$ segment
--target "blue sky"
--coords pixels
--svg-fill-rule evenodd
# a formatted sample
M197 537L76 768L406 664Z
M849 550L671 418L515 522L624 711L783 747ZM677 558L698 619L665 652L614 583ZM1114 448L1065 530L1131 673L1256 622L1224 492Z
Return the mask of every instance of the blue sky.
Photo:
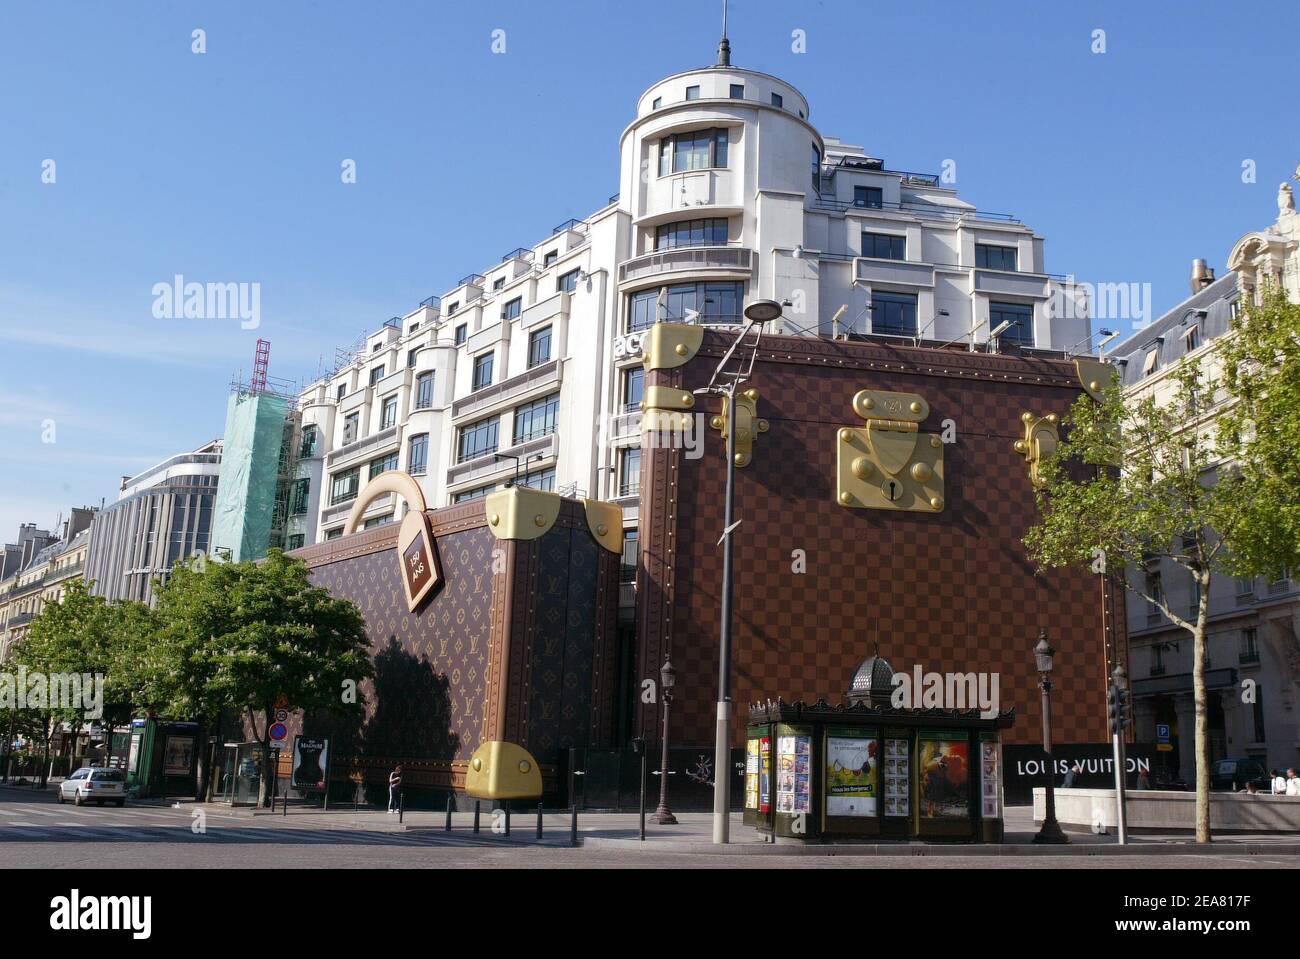
M230 377L249 368L257 336L272 340L271 374L308 380L343 345L572 217L588 214L617 190L617 144L639 93L661 76L712 63L720 18L716 2L661 0L653 5L592 2L443 4L408 2L84 2L0 0L0 491L0 537L11 538L21 521L50 525L68 506L114 499L120 477L221 434ZM935 172L954 159L961 196L985 210L1015 214L1047 238L1047 269L1090 281L1152 283L1156 316L1186 295L1190 259L1201 255L1220 271L1235 239L1274 220L1276 188L1300 163L1294 96L1270 97L1293 88L1297 18L1293 5L1257 3L1243 11L1208 3L790 3L734 0L730 31L735 65L779 75L805 92L820 132L863 146L893 169ZM244 331L237 320L156 319L151 288L179 273L191 280L261 284L261 327ZM357 183L339 181L345 158L357 163ZM190 51L195 28L206 30L207 53ZM494 29L505 30L506 53L490 52ZM1241 182L1245 159L1255 160L1258 183ZM807 33L806 53L790 49L794 29ZM1095 29L1105 30L1106 53L1091 52ZM56 183L41 183L46 159L55 160ZM41 442L51 419L55 442Z

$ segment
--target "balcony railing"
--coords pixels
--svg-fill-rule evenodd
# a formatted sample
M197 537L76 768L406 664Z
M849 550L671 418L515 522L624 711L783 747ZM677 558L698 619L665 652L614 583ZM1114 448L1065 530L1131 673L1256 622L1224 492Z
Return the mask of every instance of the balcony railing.
M452 408L452 417L456 418L516 397L538 386L560 381L559 361L556 359L528 370L523 373L500 382L477 390L470 395L454 402Z
M347 444L332 452L326 458L327 464L332 467L367 452L389 443L396 438L398 428L393 426L360 440Z
M1256 664L1260 662L1260 656L1258 650L1244 650L1239 653L1239 662L1242 664Z
M1022 222L1017 218L1008 214L995 213L966 209L960 209L916 201L872 203L868 204L819 198L811 203L810 209L828 212L842 212L853 209L880 209L913 214L927 218L951 220L970 219L1017 223Z
M530 442L501 449L500 453L510 455L498 459L494 449L472 459L454 465L447 470L447 486L453 486L499 473L512 472L516 469L516 457L520 465L539 453L543 459L555 455L557 440L556 434L552 433ZM537 469L530 462L529 469Z
M750 248L712 246L708 247L682 247L652 252L628 259L619 265L619 283L646 277L674 273L716 270L753 273L755 254Z

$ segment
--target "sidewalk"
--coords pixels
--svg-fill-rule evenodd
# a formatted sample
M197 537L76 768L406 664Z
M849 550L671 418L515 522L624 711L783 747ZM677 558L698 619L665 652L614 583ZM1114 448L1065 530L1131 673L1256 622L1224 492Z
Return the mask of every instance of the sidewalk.
M728 846L713 845L711 812L677 813L678 825L662 826L646 821L646 842L639 841L639 816L633 812L579 812L577 831L579 846L595 849L725 855L918 856L972 856L1247 855L1300 856L1300 836L1289 834L1220 834L1208 846L1195 844L1192 834L1130 834L1127 846L1120 846L1116 835L1067 830L1069 845L1035 845L1032 840L1038 829L1029 806L1013 806L1005 809L1005 841L1001 844L952 844L913 842L809 844L788 840L773 844L765 835L742 823L741 813L732 813ZM263 826L282 819L285 827L424 834L432 838L445 832L446 810L406 810L401 818L380 808L354 807L349 803L332 805L328 810L314 805L288 805L287 817L282 806L271 809L196 803L191 799L171 797L128 801L130 805L169 806L176 804L205 808L226 818L258 819ZM547 845L570 843L571 817L568 811L547 811L543 817L543 842ZM537 807L512 809L510 839L513 843L536 841ZM504 821L494 819L490 802L484 802L480 815L480 838L485 845L503 837ZM452 833L460 840L473 833L473 811L452 813ZM33 786L0 783L0 787L34 794Z
M1129 834L1129 845L1119 846L1117 836L1069 831L1070 844L1039 846L1032 841L1039 828L1032 818L1032 806L1007 807L1005 841L998 845L925 843L917 842L809 844L786 840L773 844L765 835L743 824L740 812L731 814L729 844L724 847L712 844L712 813L703 812L677 813L678 825L660 826L646 820L646 842L639 841L639 817L636 813L578 812L578 844L592 848L711 854L903 856L908 855L956 855L979 856L1030 855L1268 854L1300 856L1300 837L1288 834L1218 835L1210 846L1197 845L1191 833L1184 835ZM325 810L315 806L299 807L289 804L287 824L320 828L358 829L381 832L443 833L446 825L446 811L407 810L401 818L382 809L352 808L350 803ZM543 817L543 838L548 843L569 840L572 819L568 812L547 811ZM536 837L536 807L511 810L511 838L517 840ZM460 835L473 831L473 812L454 812L452 818L453 833ZM252 817L283 816L282 806L275 810L222 807L231 815ZM491 804L484 802L480 816L480 833L487 842L494 838Z

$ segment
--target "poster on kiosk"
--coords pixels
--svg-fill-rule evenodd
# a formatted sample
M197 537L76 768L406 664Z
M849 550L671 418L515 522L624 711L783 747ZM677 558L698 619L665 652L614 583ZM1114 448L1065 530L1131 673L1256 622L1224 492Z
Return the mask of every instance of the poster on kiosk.
M291 784L293 788L301 790L324 790L327 779L329 739L308 739L299 735L294 738Z

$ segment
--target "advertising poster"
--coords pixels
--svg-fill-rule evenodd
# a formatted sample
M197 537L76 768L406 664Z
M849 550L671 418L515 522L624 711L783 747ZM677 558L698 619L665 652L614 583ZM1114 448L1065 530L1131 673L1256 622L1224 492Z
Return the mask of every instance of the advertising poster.
M747 739L746 748L745 781L745 795L744 808L749 809L757 809L759 801L759 779L760 745L759 740L755 738Z
M759 798L759 812L768 813L771 809L771 784L772 766L771 737L765 736L759 740L760 758Z
M873 817L878 814L877 801L879 775L878 744L875 734L858 731L853 735L846 729L843 735L829 735L839 730L828 730L825 753L826 773L826 815L842 817Z
M131 737L127 767L129 772L135 772L137 767L141 738L138 734Z
M982 814L983 818L998 818L1000 800L999 793L998 752L997 743L990 741L980 741L981 757L981 794Z
M297 735L294 741L291 783L295 789L311 789L324 788L327 774L329 739L307 739Z
M963 740L919 739L918 744L918 768L921 817L929 819L967 818L969 814L968 783L968 742Z
M910 813L910 770L909 741L905 739L886 739L884 743L885 748L883 777L884 783L884 811L886 816L899 817L907 817Z
M164 756L164 774L188 776L192 770L194 753L194 738L189 736L169 736L166 741Z
M788 814L805 813L811 811L811 736L783 735L777 739L777 812Z

